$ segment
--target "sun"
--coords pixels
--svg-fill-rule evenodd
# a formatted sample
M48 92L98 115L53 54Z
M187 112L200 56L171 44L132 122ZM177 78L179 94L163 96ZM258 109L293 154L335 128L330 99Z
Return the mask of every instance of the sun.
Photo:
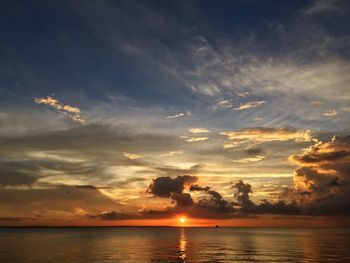
M183 224L184 223L186 222L186 217L182 216L179 218L179 222Z

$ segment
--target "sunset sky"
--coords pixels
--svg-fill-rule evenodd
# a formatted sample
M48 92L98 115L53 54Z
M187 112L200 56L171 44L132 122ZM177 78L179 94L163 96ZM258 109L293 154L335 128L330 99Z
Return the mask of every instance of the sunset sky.
M123 1L28 1L6 0L0 3L0 168L0 225L13 226L40 225L129 225L242 226L325 226L350 225L350 4L347 0L284 1L233 0L229 1Z

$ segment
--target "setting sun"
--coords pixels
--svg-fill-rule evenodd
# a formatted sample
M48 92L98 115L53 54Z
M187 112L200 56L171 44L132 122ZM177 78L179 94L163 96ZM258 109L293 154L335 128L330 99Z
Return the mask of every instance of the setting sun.
M183 224L184 223L186 222L186 217L182 216L179 218L179 222Z

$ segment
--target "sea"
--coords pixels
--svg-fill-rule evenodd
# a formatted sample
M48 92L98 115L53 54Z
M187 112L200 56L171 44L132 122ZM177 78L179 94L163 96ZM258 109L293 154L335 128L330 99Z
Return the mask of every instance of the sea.
M0 228L0 263L41 262L127 262L131 263L146 262L295 262L350 262L350 228L233 228L201 228L179 227L60 227L56 228Z

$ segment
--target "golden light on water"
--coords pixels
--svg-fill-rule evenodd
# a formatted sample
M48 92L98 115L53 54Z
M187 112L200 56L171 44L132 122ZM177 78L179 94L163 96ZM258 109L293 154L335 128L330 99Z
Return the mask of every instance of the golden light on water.
M180 253L181 253L179 257L181 260L185 260L186 258L187 242L185 234L185 229L183 228L181 228L180 237L180 244L179 242Z

